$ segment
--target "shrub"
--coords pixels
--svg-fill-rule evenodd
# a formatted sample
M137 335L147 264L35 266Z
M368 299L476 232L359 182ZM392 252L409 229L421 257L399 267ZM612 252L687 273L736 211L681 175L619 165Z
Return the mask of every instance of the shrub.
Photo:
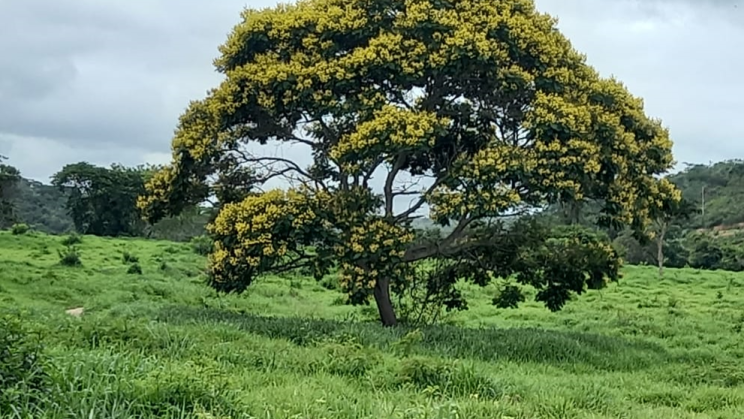
M15 224L11 227L11 231L13 235L23 235L29 232L30 230L30 226L24 223L17 223L19 224Z
M63 250L59 250L58 253L60 259L60 263L65 266L69 266L73 267L82 265L81 254L78 248L74 246L68 246Z
M135 263L135 264L139 262L139 258L135 255L132 254L127 251L125 251L122 257L123 263Z
M442 320L450 313L467 309L467 304L461 293L456 287L456 282L462 275L457 264L447 260L438 260L430 264L422 265L414 273L411 281L399 285L393 288L393 292L396 294L399 313L399 321L413 326L432 325Z
M192 246L193 251L198 254L204 256L208 255L212 251L213 247L213 242L211 238L205 235L203 235L192 238L190 242Z
M61 242L64 246L71 246L82 243L82 236L76 233L73 233L68 236L64 238Z
M0 320L0 390L0 412L10 412L23 407L33 406L38 408L45 398L51 392L51 381L47 371L47 363L43 353L43 347L39 341L26 327L19 315L5 315Z
M128 274L135 274L140 275L143 273L142 270L141 266L137 263L134 263L128 268L127 273Z

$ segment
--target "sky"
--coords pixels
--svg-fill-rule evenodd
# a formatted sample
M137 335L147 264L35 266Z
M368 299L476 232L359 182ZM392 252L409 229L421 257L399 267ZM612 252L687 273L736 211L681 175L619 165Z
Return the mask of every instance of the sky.
M65 164L83 161L101 165L169 162L170 142L178 118L192 100L200 99L222 79L211 65L232 27L239 22L243 7L259 8L275 4L271 0L223 0L212 2L192 0L0 0L0 153L26 177L45 182ZM625 83L633 94L644 98L648 115L661 119L675 140L674 152L677 162L705 163L744 157L744 100L744 80L739 76L744 62L744 0L739 7L736 0L536 0L537 8L558 18L560 29L603 76L613 75Z

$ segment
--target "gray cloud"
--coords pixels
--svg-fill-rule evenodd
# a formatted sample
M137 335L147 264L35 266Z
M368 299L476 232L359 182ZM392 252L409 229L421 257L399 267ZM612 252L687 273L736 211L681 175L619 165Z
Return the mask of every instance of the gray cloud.
M0 3L0 147L24 173L44 173L44 179L57 168L38 169L34 167L52 158L60 165L80 159L80 155L97 156L98 161L142 160L146 153L166 153L177 118L190 99L202 97L207 89L220 81L211 64L227 33L240 18L239 14L245 5L243 1L222 1L208 7L197 1L152 1L106 2L87 0L60 3L49 0L26 0ZM54 149L75 150L51 155L38 156ZM31 149L28 144L47 144L43 149Z
M738 75L744 62L744 57L738 52L744 41L744 8L736 7L737 1L715 0L536 0L539 8L559 18L559 27L572 41L577 49L587 54L589 62L605 76L613 75L623 81L634 94L643 97L648 115L660 118L669 129L675 142L674 153L679 162L708 162L744 156L744 125L740 117L744 107L744 84Z
M27 175L44 181L64 164L85 159L98 164L160 162L168 160L170 139L178 118L190 100L199 98L220 81L211 64L228 32L238 21L246 0L223 0L210 4L194 0L73 1L25 0L0 2L0 154L5 154ZM645 98L648 114L661 118L673 133L677 160L701 162L744 156L744 128L738 117L744 109L744 86L738 74L744 60L739 52L744 42L744 6L733 0L536 0L539 9L558 17L560 29L603 75L614 75L625 82L633 93ZM273 0L250 3L251 8L272 5ZM294 150L275 151L271 154L298 155Z

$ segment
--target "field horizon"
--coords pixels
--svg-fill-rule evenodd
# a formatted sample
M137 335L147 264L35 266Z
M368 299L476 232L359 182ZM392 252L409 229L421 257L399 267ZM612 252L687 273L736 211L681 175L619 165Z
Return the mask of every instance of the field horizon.
M22 330L29 346L41 345L37 366L47 377L38 391L0 396L0 417L6 418L380 418L744 418L744 293L744 273L669 268L660 280L654 267L625 266L620 282L575 298L561 312L553 313L529 299L520 309L499 309L490 304L497 288L460 284L471 309L447 316L439 325L417 328L402 326L387 330L378 325L375 306L347 307L331 276L320 282L298 274L261 278L243 295L219 295L204 284L205 257L195 254L190 244L140 239L116 239L85 236L75 245L81 265L63 267L64 237L35 232L19 235L0 231L0 316L4 316L0 331ZM79 318L64 311L83 308Z

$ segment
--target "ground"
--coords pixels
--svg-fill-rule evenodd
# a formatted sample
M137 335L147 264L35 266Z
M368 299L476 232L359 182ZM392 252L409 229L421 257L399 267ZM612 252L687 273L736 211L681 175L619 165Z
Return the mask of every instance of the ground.
M569 303L563 311L553 314L534 302L516 310L495 308L489 303L497 289L465 287L472 309L448 318L446 324L417 331L402 327L387 331L373 322L375 309L344 306L338 292L309 278L294 276L264 278L242 296L218 296L203 284L204 258L194 253L190 245L165 242L84 237L80 247L81 267L59 265L62 238L34 233L15 236L0 232L0 311L21 317L27 330L39 333L54 390L35 401L18 402L18 412L0 412L0 417L67 418L315 418L744 418L744 274L669 269L661 281L652 267L625 267L623 281L602 291L592 291ZM124 252L138 258L143 274L127 274L132 262L122 262ZM65 310L84 307L81 317L65 314Z

